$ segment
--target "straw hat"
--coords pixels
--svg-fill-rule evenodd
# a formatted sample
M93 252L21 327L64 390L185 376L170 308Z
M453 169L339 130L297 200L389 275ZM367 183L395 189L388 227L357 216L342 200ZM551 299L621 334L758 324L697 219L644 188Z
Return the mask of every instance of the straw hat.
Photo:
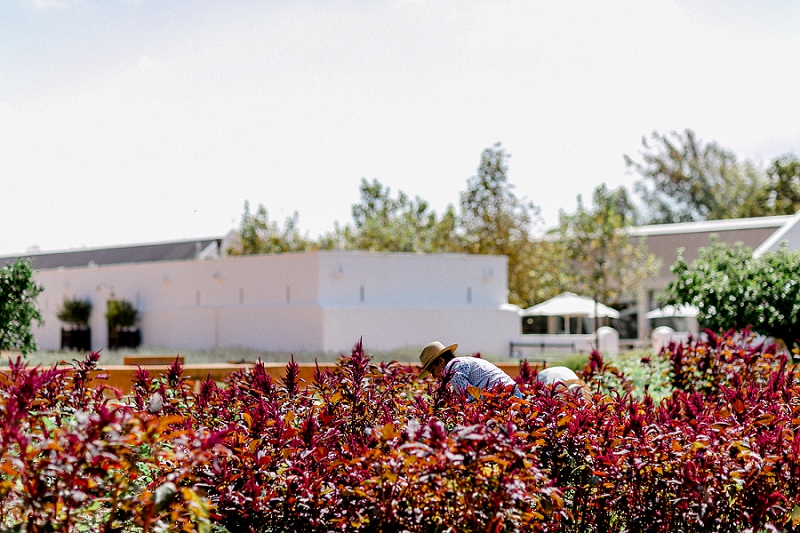
M420 373L421 378L428 374L428 370L439 357L444 353L449 351L454 354L458 344L454 344L446 347L439 341L434 341L425 346L419 357L422 364L422 370Z

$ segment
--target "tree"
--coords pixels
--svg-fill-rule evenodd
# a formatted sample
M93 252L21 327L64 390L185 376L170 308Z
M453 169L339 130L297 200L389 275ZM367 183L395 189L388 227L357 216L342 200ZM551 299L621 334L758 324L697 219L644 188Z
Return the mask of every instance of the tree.
M260 203L255 214L250 214L249 202L245 200L243 216L237 234L238 240L226 251L231 255L244 255L312 250L316 247L315 243L300 234L298 228L298 215L296 211L292 217L287 217L284 230L281 230L277 223L269 220L268 213L265 207Z
M783 249L754 257L751 249L739 244L732 246L716 241L708 247L700 249L698 258L688 265L680 253L677 262L670 268L676 277L667 287L660 301L664 304L688 304L699 308L698 319L708 327L715 330L740 329L751 326L755 332L782 340L788 347L800 340L800 252Z
M30 260L19 259L14 263L6 264L0 271L0 350L19 350L23 355L34 351L38 348L31 330L34 320L38 325L43 323L36 299L43 289L41 285L36 284L33 278L34 274Z
M634 189L640 195L648 210L647 219L649 223L668 223L762 216L769 193L769 187L764 173L751 162L738 163L734 154L713 142L704 145L691 130L687 129L682 135L675 132L667 134L652 133L651 144L643 137L642 163L635 161L629 156L625 156L626 165L640 174L643 178L635 183Z
M339 248L397 252L445 252L458 250L458 240L455 233L456 217L453 207L449 206L441 218L429 206L428 202L418 197L412 200L404 192L399 191L396 198L392 197L390 187L384 187L376 178L370 183L363 177L360 186L361 202L352 206L353 223L342 228L337 226L333 233L323 237L320 248Z
M483 150L477 174L468 180L466 191L461 193L461 212L459 224L463 250L468 253L479 254L500 254L508 256L509 302L521 305L529 305L535 298L536 280L532 274L532 260L536 257L535 245L530 236L534 223L539 222L539 209L531 202L516 197L507 177L506 153L499 142L494 147Z
M569 266L570 280L573 291L597 299L606 304L618 302L622 298L635 292L642 280L657 273L659 265L654 255L648 253L644 240L634 247L628 230L638 215L624 188L609 191L604 183L593 192L593 206L589 209L585 207L579 195L576 213L569 215L562 210L560 214L560 224L556 231L560 238L566 260Z
M800 208L800 160L794 154L787 154L774 159L767 172L770 194L767 202L768 214L777 215L784 215L795 214Z

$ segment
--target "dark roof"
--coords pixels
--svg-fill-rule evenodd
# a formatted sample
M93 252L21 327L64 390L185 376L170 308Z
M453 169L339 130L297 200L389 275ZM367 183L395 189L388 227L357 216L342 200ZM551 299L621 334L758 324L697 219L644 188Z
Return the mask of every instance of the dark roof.
M712 234L721 242L732 244L739 242L753 250L757 248L782 226L795 217L789 216L760 217L745 219L737 219L643 226L630 230L634 239L644 238L648 251L662 260L660 276L669 276L670 268L677 259L679 249L683 248L683 257L688 263L698 258L700 248L709 246L712 242Z
M48 252L26 253L13 256L0 257L0 265L15 261L19 258L31 258L32 266L35 270L55 269L61 267L79 267L91 264L103 265L163 261L189 260L198 258L201 252L213 243L220 243L221 239L209 238L196 240L104 248L71 250L58 252Z

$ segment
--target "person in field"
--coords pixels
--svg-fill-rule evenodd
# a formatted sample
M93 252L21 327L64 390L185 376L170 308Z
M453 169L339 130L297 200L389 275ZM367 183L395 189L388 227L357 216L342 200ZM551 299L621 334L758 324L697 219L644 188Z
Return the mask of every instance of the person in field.
M472 386L486 390L491 389L499 385L505 387L513 387L513 394L518 397L522 397L515 381L501 369L492 363L484 359L476 357L455 357L455 351L459 344L454 344L447 346L438 341L434 341L425 346L419 356L422 367L420 374L421 377L431 374L439 380L446 374L451 374L450 385L461 394L465 393L468 387Z

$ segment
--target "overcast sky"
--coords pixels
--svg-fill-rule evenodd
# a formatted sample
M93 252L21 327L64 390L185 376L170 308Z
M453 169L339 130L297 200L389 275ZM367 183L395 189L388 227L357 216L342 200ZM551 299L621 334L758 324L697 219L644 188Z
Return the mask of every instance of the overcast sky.
M301 230L313 238L349 221L362 176L429 201L438 212L458 201L485 148L501 142L509 154L509 177L517 193L541 207L546 226L556 225L559 209L574 211L579 193L587 199L598 184L630 187L637 177L626 172L623 154L637 155L644 134L692 128L703 141L716 141L741 157L764 163L788 151L800 155L800 1L538 1L402 0L287 2L172 0L4 0L0 6L0 253L116 245L224 235L239 224L245 199L255 208L261 202L278 222L297 211Z

